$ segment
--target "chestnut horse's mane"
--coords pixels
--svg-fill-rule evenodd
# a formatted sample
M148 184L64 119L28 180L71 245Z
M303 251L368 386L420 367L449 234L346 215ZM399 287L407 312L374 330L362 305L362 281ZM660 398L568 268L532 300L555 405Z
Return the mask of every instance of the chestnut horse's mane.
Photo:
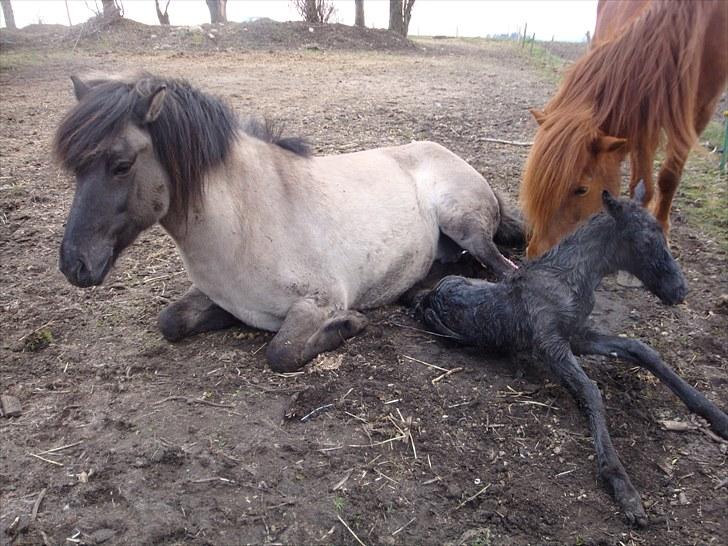
M545 107L546 117L538 131L526 164L521 192L521 199L526 217L534 230L540 230L573 188L593 152L590 145L600 133L627 139L629 148L658 143L663 129L675 151L686 154L697 138L694 123L695 104L705 29L716 0L675 1L671 0L653 0L648 7L616 36L598 43L568 71L558 92Z

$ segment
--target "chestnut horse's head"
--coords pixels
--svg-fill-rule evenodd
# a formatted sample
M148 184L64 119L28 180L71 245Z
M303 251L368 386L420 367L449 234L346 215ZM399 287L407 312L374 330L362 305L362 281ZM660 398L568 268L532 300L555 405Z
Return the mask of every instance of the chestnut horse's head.
M532 112L539 126L525 169L521 190L521 201L530 229L530 237L527 251L528 257L536 257L544 253L591 216L602 208L602 193L605 189L616 196L620 187L620 165L627 151L627 143L625 139L606 135L598 129L589 110L566 114L555 112L547 114L537 111Z

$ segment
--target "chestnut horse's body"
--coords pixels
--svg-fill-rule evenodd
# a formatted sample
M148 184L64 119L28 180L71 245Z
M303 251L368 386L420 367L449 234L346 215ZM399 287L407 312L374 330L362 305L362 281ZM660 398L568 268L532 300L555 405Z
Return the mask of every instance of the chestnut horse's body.
M540 125L525 169L521 192L524 211L531 228L528 256L539 256L599 209L601 191L605 189L616 195L620 189L620 163L629 154L631 165L630 194L640 179L645 181L646 191L644 205L649 204L667 234L671 203L690 149L709 121L728 77L728 3L720 0L671 1L663 0L637 0L630 2L599 0L593 47L590 52L572 66L558 92L541 112L533 112ZM664 136L665 158L654 190L652 171L655 152Z

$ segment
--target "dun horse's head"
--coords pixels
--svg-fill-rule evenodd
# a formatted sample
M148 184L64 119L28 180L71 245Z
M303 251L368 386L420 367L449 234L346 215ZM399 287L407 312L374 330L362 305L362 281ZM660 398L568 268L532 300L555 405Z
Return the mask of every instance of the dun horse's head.
M620 181L620 165L627 151L627 140L606 135L595 127L590 112L576 113L568 116L547 115L537 111L531 111L540 126L537 132L525 169L521 190L521 199L526 217L530 225L530 235L527 253L530 258L540 256L602 208L602 193L605 189L615 195L619 195Z
M608 214L614 218L616 226L617 261L619 268L628 272L640 279L646 288L661 299L664 303L673 305L684 301L687 293L687 286L680 267L670 252L664 233L659 223L642 205L645 190L644 183L640 182L637 186L633 200L620 200L615 198L607 191L602 191L601 200Z
M157 119L164 104L166 88L163 84L142 87L111 80L85 83L73 76L73 86L78 103L67 115L57 132L55 146L57 155L65 167L76 174L76 191L68 218L60 251L60 269L72 284L83 287L101 284L121 252L145 229L153 225L167 213L170 205L170 190L168 177L156 155L148 128Z

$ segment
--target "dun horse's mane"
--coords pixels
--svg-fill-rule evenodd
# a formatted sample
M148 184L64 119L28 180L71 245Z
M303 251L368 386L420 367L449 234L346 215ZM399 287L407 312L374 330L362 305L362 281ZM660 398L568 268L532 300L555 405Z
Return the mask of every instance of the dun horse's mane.
M695 141L694 115L703 36L714 2L701 0L680 2L669 0L653 0L648 7L617 36L599 43L571 67L557 93L545 107L546 119L538 131L524 171L521 199L525 214L533 230L540 230L577 183L579 175L590 159L590 144L600 131L608 135L626 138L630 148L659 141L663 130L676 152L686 154Z
M129 122L134 122L134 106L140 97L147 96L161 85L166 85L167 91L159 117L144 127L149 131L156 155L168 174L172 188L171 210L185 215L191 204L199 203L204 189L205 173L225 161L239 131L302 156L310 156L310 149L304 140L297 138L283 138L281 128L266 120L250 118L242 122L226 103L191 86L187 81L179 79L165 79L146 74L134 77L101 77L85 82L91 89L63 119L55 135L54 152L63 167L71 172L81 172L107 151L110 144Z

